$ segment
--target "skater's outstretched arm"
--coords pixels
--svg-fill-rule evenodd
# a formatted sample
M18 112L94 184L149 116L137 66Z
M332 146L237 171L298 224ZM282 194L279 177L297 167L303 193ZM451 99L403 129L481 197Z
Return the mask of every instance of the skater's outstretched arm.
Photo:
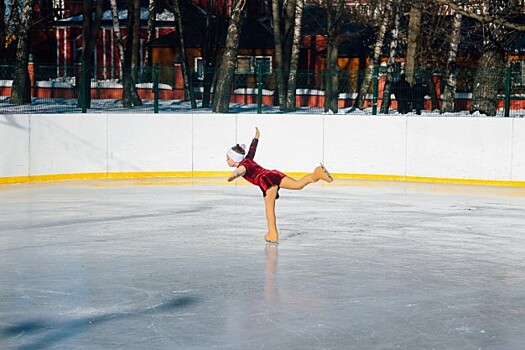
M246 173L246 168L242 165L240 166L234 170L228 179L228 182L230 182L239 177L242 176Z
M250 146L248 153L246 156L246 158L253 159L255 155L258 143L258 141L260 134L258 127L254 128L256 129L255 135Z

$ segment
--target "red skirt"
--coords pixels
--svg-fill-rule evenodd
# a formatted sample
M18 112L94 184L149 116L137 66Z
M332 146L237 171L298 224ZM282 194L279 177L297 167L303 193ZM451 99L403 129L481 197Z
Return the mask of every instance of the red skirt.
M279 187L282 180L286 175L281 172L277 170L269 170L261 174L258 178L257 183L263 193L263 196L266 196L266 191L270 188L274 186L278 186ZM279 198L279 194L277 193L276 199Z

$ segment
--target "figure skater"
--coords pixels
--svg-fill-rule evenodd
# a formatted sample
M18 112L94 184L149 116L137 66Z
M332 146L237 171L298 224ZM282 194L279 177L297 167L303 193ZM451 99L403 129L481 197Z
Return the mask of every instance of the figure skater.
M269 170L262 167L253 160L255 155L260 134L259 129L256 127L255 137L252 141L248 153L245 157L245 145L238 144L227 151L227 162L230 167L237 167L228 179L229 182L241 176L254 185L259 186L264 196L268 231L265 236L265 240L270 243L278 244L278 232L276 224L275 207L275 202L279 197L278 191L281 188L292 190L301 190L306 186L319 180L323 180L329 183L333 181L332 176L322 164L315 168L314 172L309 174L298 180L292 178L276 170Z

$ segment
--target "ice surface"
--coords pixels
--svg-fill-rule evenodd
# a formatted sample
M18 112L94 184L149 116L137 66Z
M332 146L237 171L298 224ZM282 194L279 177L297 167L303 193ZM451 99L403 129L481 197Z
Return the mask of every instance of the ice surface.
M265 222L263 201L258 188L241 184L173 180L65 182L0 186L0 349L416 349L522 349L525 342L525 189L371 182L346 182L339 180L329 185L315 185L298 192L281 190L281 197L277 202L277 216L282 241L278 247L264 245Z

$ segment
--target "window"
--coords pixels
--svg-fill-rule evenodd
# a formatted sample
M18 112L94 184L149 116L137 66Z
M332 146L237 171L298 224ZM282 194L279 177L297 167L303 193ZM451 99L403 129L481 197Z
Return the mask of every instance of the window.
M260 57L255 57L255 64L256 62L255 69L257 73L258 71L259 66L261 66L262 70L261 71L262 74L268 74L272 72L271 60L271 56L258 56Z
M261 66L263 74L268 74L272 73L272 56L238 56L237 59L236 71L235 73L239 75L246 74L257 74L259 65ZM199 80L204 80L204 62L202 57L195 57L194 62L195 63L194 68L195 78Z
M236 74L257 74L259 65L261 66L263 74L268 74L272 72L271 56L238 56L237 61Z
M204 65L202 57L196 57L195 60L195 75L196 79L200 80L204 80Z
M252 63L252 57L248 56L238 56L237 59L236 73L239 74L249 74L254 73L254 71Z
M512 85L521 87L525 86L525 61L521 60L522 61L516 61L511 64L511 69L512 81Z
M54 19L56 20L64 18L65 11L64 0L52 0L52 5L55 15Z

